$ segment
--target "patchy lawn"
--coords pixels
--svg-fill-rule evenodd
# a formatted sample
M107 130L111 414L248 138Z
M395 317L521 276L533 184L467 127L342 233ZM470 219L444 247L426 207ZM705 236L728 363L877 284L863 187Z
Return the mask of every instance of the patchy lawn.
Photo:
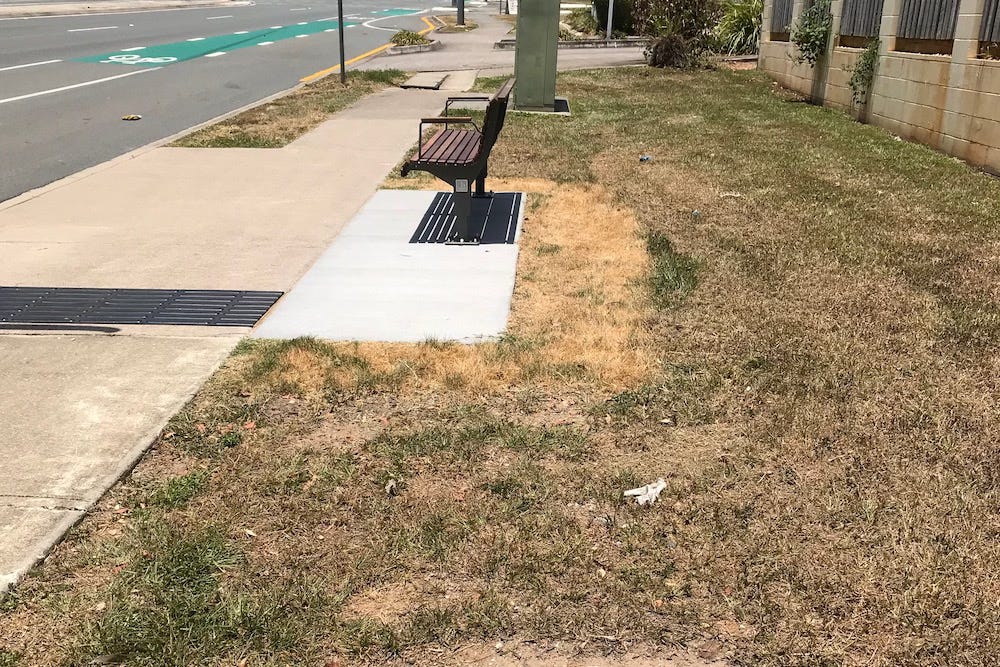
M189 134L170 145L178 147L209 148L278 148L286 145L326 120L333 114L349 106L362 97L392 85L397 85L405 80L405 73L396 70L349 71L346 85L341 84L339 75L327 76L305 85L282 97L270 101Z
M171 423L144 461L5 602L0 617L0 666L82 664L96 658L130 664L302 665L412 663L554 664L572 653L606 656L601 664L664 664L682 646L678 664L990 665L1000 653L998 376L1000 182L942 155L784 94L755 72L673 72L633 68L562 75L558 87L575 108L569 119L512 114L493 156L494 187L518 187L530 192L510 333L497 342L471 348L432 341L420 345L328 344L310 340L247 343ZM668 483L658 503L646 509L622 501L621 491L660 477Z

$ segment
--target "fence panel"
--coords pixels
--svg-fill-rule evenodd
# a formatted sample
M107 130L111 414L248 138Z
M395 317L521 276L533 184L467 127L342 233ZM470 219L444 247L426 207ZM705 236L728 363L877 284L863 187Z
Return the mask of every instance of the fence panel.
M883 8L883 0L845 0L841 23L840 34L844 36L859 37L877 37L879 34Z
M792 20L793 0L774 0L771 31L777 33L785 33L790 31Z
M906 39L949 40L953 39L959 6L959 0L903 0L898 37Z
M981 42L1000 42L1000 0L986 0L982 21L980 35Z

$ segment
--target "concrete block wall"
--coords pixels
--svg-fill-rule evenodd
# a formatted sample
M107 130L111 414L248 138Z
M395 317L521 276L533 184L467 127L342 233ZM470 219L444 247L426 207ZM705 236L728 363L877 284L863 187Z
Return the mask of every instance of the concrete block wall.
M771 29L772 0L765 0L759 60L759 68L784 86L810 96L814 101L842 109L905 138L924 143L1000 175L1000 61L980 59L978 37L985 0L961 0L952 53L948 55L927 55L896 50L896 34L902 0L884 0L880 37L880 55L868 103L862 109L853 103L849 81L852 70L862 50L840 46L837 39L844 0L832 1L833 25L832 37L825 61L814 69L793 62L794 45L789 42L772 40ZM804 8L800 0L793 7L793 23Z

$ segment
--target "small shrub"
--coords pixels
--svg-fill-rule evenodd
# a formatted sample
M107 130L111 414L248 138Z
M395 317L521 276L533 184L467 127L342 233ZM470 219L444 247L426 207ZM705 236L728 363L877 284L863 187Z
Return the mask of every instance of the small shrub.
M721 8L718 0L636 0L633 10L633 15L637 30L642 34L655 38L672 34L677 34L692 42L696 48L704 50L709 48L713 30L719 19Z
M674 33L656 38L646 47L644 52L648 65L655 67L667 67L681 69L690 69L696 67L701 61L701 53L694 48L693 41Z
M726 4L721 18L715 30L715 39L719 50L730 55L756 54L759 42L763 9L763 0L729 0Z
M408 30L401 30L393 35L390 41L397 46L406 46L427 44L431 42L424 36L418 33Z
M598 22L594 17L591 10L586 8L575 8L566 18L564 22L577 32L589 35L596 35L598 28Z
M873 81L879 54L880 40L874 39L868 45L859 57L852 70L849 85L852 91L852 98L855 104L862 105L865 101Z
M831 0L814 0L813 4L803 11L793 28L790 37L796 48L796 52L793 58L797 64L807 64L812 68L825 55L832 26Z

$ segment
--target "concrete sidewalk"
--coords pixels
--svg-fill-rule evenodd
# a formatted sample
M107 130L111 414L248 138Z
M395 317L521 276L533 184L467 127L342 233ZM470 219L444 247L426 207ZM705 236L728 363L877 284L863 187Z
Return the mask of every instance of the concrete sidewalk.
M417 118L438 114L448 93L393 89L368 97L284 149L267 150L159 148L109 163L0 205L0 249L4 285L50 286L289 290L375 190L413 142ZM115 334L17 329L0 329L0 579L0 591L15 582L135 462L170 417L191 397L248 330L238 328L121 326Z
M135 152L0 204L0 256L4 257L0 282L9 286L260 290L289 291L369 198L415 140L417 118L438 115L449 92L393 89L369 96L284 149L156 149ZM192 396L249 329L213 327L148 326L33 328L0 327L0 593L18 580L142 454L168 419ZM472 32L439 35L446 47L439 52L372 59L361 66L368 69L471 70L452 78L467 84L479 69L493 74L512 71L514 53L491 48L510 26L491 15L495 6L468 12L482 27ZM559 53L560 68L607 66L638 63L642 57L632 49L591 49Z

